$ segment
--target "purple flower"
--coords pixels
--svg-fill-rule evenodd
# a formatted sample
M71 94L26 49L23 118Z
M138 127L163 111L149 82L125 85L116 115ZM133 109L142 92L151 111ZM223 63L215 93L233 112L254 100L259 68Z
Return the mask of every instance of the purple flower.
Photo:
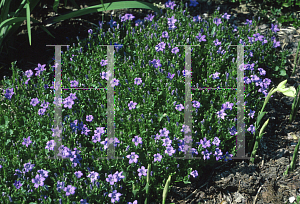
M213 41L215 44L215 46L221 45L221 42L217 39L214 41Z
M217 112L218 118L220 118L224 119L224 116L228 115L224 112L224 111L222 108L221 110Z
M221 18L214 18L213 23L217 25L217 26L221 24L222 24Z
M166 43L162 42L160 43L159 44L155 46L155 49L157 52L162 51L166 48L165 47Z
M118 80L115 78L110 82L112 88L113 87L119 85L119 80Z
M263 76L267 73L266 72L264 69L260 68L258 68L258 72L259 71L261 76Z
M183 110L184 108L185 107L181 104L177 105L176 105L175 109L179 111Z
M71 109L73 104L74 104L74 102L70 97L66 97L68 98L65 98L64 102L63 100L64 108L68 108L67 107L70 109Z
M198 174L197 170L195 170L190 173L194 178L198 176Z
M39 115L44 115L44 114L46 111L46 109L39 109L38 112Z
M153 61L150 61L151 65L152 63L155 68L161 67L160 60L158 59L159 60L153 59Z
M88 34L92 35L93 34L93 30L91 29L89 29L88 32Z
M123 194L117 192L117 190L112 191L114 192L108 194L108 198L109 196L111 198L111 202L114 203L119 201L119 197Z
M30 100L32 101L29 103L33 106L36 106L39 102L38 98L34 98Z
M38 63L38 67L37 67L33 70L37 70L38 76L39 74L39 73L44 71L47 69L43 68L47 65L46 64L42 65Z
M30 161L29 163L26 163L24 164L23 173L26 173L32 170L35 165L33 163L32 165Z
M171 2L170 0L169 1L165 3L165 7L167 8L171 8L172 11L176 5L175 2Z
M73 100L77 99L76 94L77 93L70 93L69 97L72 101Z
M244 23L250 25L248 26L252 25L252 20L246 19L246 23Z
M201 144L203 148L206 148L211 146L210 141L211 140L207 140L206 137L202 140L201 138L200 141L201 142L196 142L197 145Z
M154 156L154 162L159 161L160 162L162 158L162 154L161 156L158 152L157 154L152 155Z
M275 48L280 47L280 41L276 41L275 39L274 39L273 43L274 41L273 46Z
M93 171L91 172L90 173L87 177L90 178L92 183L97 180L98 180L99 174L99 173Z
M138 160L136 159L140 157L134 153L136 152L131 152L131 155L129 155L125 156L129 159L129 164L134 163L132 162L137 163Z
M214 145L219 146L220 142L219 138L217 137L215 137L212 143Z
M163 39L164 38L168 38L169 36L168 37L168 32L167 31L163 31L162 34Z
M48 176L48 174L49 172L45 170L42 169L37 171L42 177L47 178Z
M247 130L253 134L255 133L255 126L254 126L251 124L249 128Z
M190 5L188 6L192 7L196 7L199 3L195 0L190 0Z
M171 80L174 78L175 74L168 73L168 77L166 78L169 78Z
M105 127L97 127L95 131L94 129L94 133L97 134L101 134L105 133L105 129L104 131Z
M128 103L129 110L135 109L135 106L138 104L136 102L130 101L130 103Z
M137 144L142 144L142 138L138 136L135 136L132 140L133 143L134 141L136 147L137 146L139 145Z
M29 145L33 142L30 140L30 136L27 138L23 138L24 142L23 140L22 145L26 145L27 148L28 146Z
M72 194L72 195L75 194L75 189L77 188L71 185L68 185L68 186L64 188L65 193L66 191L66 196L68 196Z
M230 130L230 135L236 135L237 133L237 131L235 127L233 126Z
M110 73L110 71L106 72L102 72L102 79L110 80L109 79L109 77L113 75Z
M41 107L45 109L48 108L49 102L45 102L45 100L41 105Z
M77 87L78 85L78 81L74 80L70 82L71 84L72 89L73 87Z
M212 152L210 152L206 149L204 149L206 150L201 152L203 156L203 159L205 160L208 159L206 160L210 159L210 154L211 156Z
M226 152L226 153L223 157L226 163L228 160L233 160L230 158L234 155L231 154L228 154L228 152Z
M219 74L221 73L217 72L211 75L210 74L210 79L212 75L213 80L218 79L219 79Z
M94 143L102 141L101 140L101 135L99 134L94 134L94 136L92 138Z
M227 103L222 104L222 108L224 111L228 109L232 110L232 108L234 104L229 102L225 102Z
M110 174L110 176L109 174L107 179L106 177L106 181L109 183L111 184L109 185L114 185L114 183L118 181L117 179L117 175L113 174L115 175Z
M89 122L90 122L94 119L92 115L88 115L87 117L86 115L86 121Z
M62 182L58 181L57 182L57 188L56 188L58 192L62 192L60 191L64 188L65 184L62 180Z
M279 30L277 26L279 25L275 25L275 27L272 23L271 26L271 30L276 33L278 31L280 31L280 28Z
M107 60L101 60L100 65L103 66L107 65Z
M30 78L33 74L33 71L32 70L28 70L24 72L26 73L24 74L28 77L26 78Z
M43 186L44 185L44 181L46 179L38 174L35 176L35 179L32 179L32 183L34 183L34 187L37 188L40 186Z
M81 199L80 202L80 204L88 204L86 199Z
M135 26L143 25L144 21L145 20L141 20L139 19L135 21Z
M191 101L193 102L193 106L196 108L200 108L200 104L201 105L198 101Z
M177 150L173 150L175 149L171 146L167 147L166 146L165 154L169 154L167 155L172 156L176 151Z
M201 18L198 14L197 16L193 17L193 22L200 22Z
M7 89L6 90L5 97L10 100L13 94L14 94L13 90L15 89L13 88L9 88ZM5 90L2 91L5 92Z
M173 17L175 16L170 17L172 18L168 18L168 24L172 24L172 25L176 23L177 21L178 20Z
M134 80L134 84L139 85L143 82L142 81L141 78L135 78Z
M131 14L125 14L127 20L132 20L136 17Z
M56 144L54 140L51 140L47 142L45 149L54 150L54 147Z
M140 177L143 176L147 176L147 168L146 170L144 166L143 165L140 169L139 167L137 171L139 172L138 176Z
M167 137L169 133L169 130L165 129L167 128L162 128L164 129L159 130L160 135L163 136Z
M203 35L203 37L200 32L197 37L196 35L196 38L200 41L198 42L206 41L205 37L207 36Z
M148 14L147 17L144 18L144 19L152 22L152 21L154 17L154 15L152 14Z
M214 155L216 157L216 161L218 161L218 160L223 158L221 157L223 153L222 152L219 148L216 148Z
M253 119L255 112L256 111L252 111L250 108L250 113L247 115L249 116Z
M171 51L174 55L175 54L179 52L179 51L178 47L173 48Z
M226 13L221 17L228 20L229 20L231 15L229 15Z
M23 184L19 181L15 180L14 187L15 185L16 189L19 189Z
M107 24L109 24L111 29L114 27L112 26L117 26L117 22L112 19L111 18L110 22L107 22Z

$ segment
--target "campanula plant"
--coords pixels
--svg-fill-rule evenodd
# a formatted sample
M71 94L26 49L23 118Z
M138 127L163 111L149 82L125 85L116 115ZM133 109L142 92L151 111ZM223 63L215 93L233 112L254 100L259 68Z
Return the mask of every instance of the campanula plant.
M190 17L187 5L177 5L169 0L166 4L166 13L160 18L154 15L149 15L142 20L136 20L132 14L126 14L110 22L111 28L104 32L101 21L97 30L89 29L87 33L88 38L74 42L62 53L62 112L63 130L58 130L53 123L55 113L54 108L57 103L54 99L54 66L39 65L35 70L28 70L22 73L12 63L13 78L4 80L4 92L5 102L0 105L1 160L0 181L3 202L80 203L146 203L151 202L164 203L171 186L176 182L190 183L191 176L197 180L203 174L203 167L220 162L226 162L236 155L237 115L237 101L236 97L237 77L236 48L228 45L253 45L245 48L244 78L245 84L245 119L246 139L253 138L255 133L255 118L268 92L272 77L267 67L261 67L263 61L273 66L271 58L280 44L273 35L279 30L275 25L267 35L263 35L253 30L257 23L254 19L246 22L245 26L238 27L227 22L231 15L215 13L212 19L203 20L200 16ZM192 74L192 108L193 128L184 126L185 74ZM108 85L114 88L115 133L113 141L108 141L107 126L107 90ZM108 71L107 48L99 45L116 45L114 55L114 73ZM200 45L191 47L192 73L187 73L185 69L185 48L179 45ZM63 145L59 147L59 155L64 159L52 159L56 145L54 139L60 133ZM123 159L106 160L99 157L107 157L109 142L113 142L115 149L115 156ZM177 159L174 157L183 157L187 151L187 141L192 141L191 156L202 158L194 160ZM276 63L282 67L282 59L278 59ZM191 132L191 136L184 136L184 132ZM247 145L248 153L253 149ZM194 3L190 6L198 6Z

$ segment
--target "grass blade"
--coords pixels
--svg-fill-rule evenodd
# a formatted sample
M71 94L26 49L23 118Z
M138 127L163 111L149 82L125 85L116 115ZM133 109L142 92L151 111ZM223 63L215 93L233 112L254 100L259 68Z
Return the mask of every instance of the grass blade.
M290 164L287 168L287 169L284 173L283 175L286 176L287 174L295 169L295 163L297 159L300 142L300 138L294 150L293 156L292 160Z
M30 47L31 45L31 33L30 18L30 11L29 0L27 0L26 9L26 14L27 26L29 41Z
M297 89L296 95L293 102L292 107L291 113L290 116L290 123L295 120L296 114L299 108L300 104L300 84Z
M167 181L166 182L163 192L163 199L162 204L165 204L168 191L170 182L171 180L171 175L169 175L169 177Z
M263 135L263 132L267 125L269 121L269 118L263 125L259 133L258 139L257 137L255 143L252 153L251 154L250 164L251 163L253 163L255 158L255 156L258 146L259 142L261 139Z
M55 0L53 5L53 9L57 14L57 10L59 5L59 0Z

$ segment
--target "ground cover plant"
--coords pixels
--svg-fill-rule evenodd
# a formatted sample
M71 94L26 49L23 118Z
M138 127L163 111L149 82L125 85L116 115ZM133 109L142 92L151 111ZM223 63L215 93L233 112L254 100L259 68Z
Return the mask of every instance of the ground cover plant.
M72 203L141 203L149 196L147 201L162 202L169 189L164 187L183 180L187 184L191 176L197 178L201 177L201 167L218 162L227 161L236 154L236 90L229 88L236 87L236 48L228 45L254 45L245 49L245 117L246 141L253 139L255 132L255 119L268 93L268 88L275 73L271 68L277 65L280 69L284 65L285 53L279 57L274 54L280 44L273 35L279 30L276 25L272 26L267 36L263 36L253 30L257 22L253 19L248 21L243 28L227 24L230 15L215 13L214 18L207 21L197 17L188 16L188 7L167 2L167 12L163 17L149 16L143 20L133 21L134 16L127 14L119 18L121 25L112 19L111 28L106 33L101 29L87 31L90 38L75 43L62 54L62 86L71 88L78 87L83 88L113 86L115 90L115 148L117 157L123 157L123 160L100 160L96 158L107 156L106 114L107 102L105 90L81 90L71 89L62 91L64 127L61 155L68 159L62 160L47 159L53 156L55 128L53 127L54 109L53 90L54 66L47 68L39 63L35 73L31 70L19 74L17 68L13 66L13 78L5 80L5 100L15 113L9 112L6 105L1 105L1 167L0 176L3 202L23 203L34 202L49 203L53 202ZM184 156L184 139L183 135L185 75L184 65L185 49L178 44L202 45L192 47L192 87L227 87L228 89L193 90L193 131L192 135L193 147L193 156L203 157L203 160L180 160L173 158ZM124 45L115 47L115 73L107 73L107 56L105 48L96 45ZM269 67L262 68L261 64L268 64ZM189 6L196 5L192 1Z

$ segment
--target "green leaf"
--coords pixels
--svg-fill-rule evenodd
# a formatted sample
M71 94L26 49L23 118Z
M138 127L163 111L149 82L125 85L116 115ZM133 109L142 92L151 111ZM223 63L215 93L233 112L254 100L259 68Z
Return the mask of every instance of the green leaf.
M29 0L27 0L26 9L26 14L27 26L29 41L30 47L31 45L31 32L30 17L30 11Z
M257 127L258 126L260 122L263 117L267 112L262 112L258 115L256 123Z
M148 9L155 11L158 13L160 13L159 9L153 5L149 3L145 2L131 1L125 1L123 2L117 2L107 3L103 5L99 4L99 5L92 6L68 13L64 15L56 16L45 21L48 23L55 23L68 19L88 14L92 13L99 12L114 10L129 8L133 8Z
M280 70L280 75L282 76L286 76L287 75L285 70L283 69Z
M57 10L59 5L59 0L55 0L53 5L53 9L57 14Z
M285 7L289 7L293 4L290 2L288 3L284 3L281 5Z
M12 140L8 139L5 144L6 145L8 145L11 141Z
M296 89L294 87L290 87L288 88L281 89L277 90L279 91L285 95L290 97L294 97L293 98L296 96Z

